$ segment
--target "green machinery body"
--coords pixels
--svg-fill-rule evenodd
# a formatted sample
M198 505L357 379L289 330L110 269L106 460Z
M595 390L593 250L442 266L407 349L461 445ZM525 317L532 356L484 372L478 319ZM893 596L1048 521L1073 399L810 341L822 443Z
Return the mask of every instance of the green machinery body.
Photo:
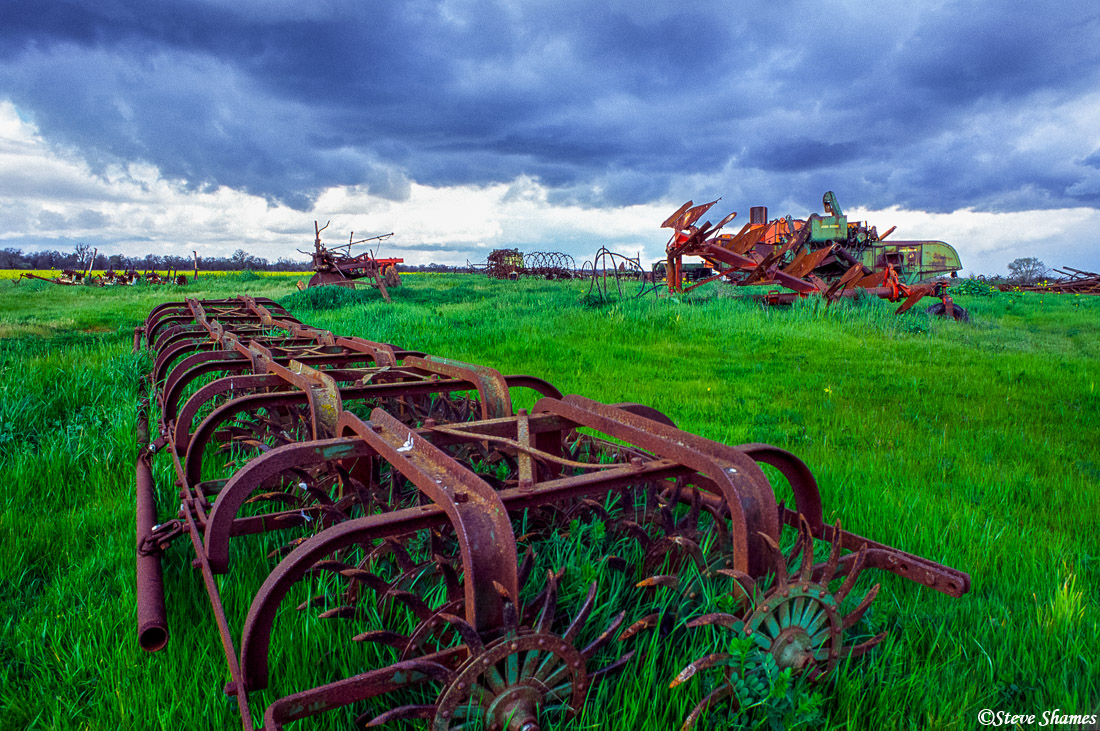
M919 281L944 275L955 277L962 268L959 255L951 245L941 241L883 241L874 227L868 227L862 222L849 222L840 207L833 192L829 191L823 195L824 216L811 216L808 223L811 227L810 245L834 243L844 246L853 257L866 267L876 270L884 269L890 264L904 281Z

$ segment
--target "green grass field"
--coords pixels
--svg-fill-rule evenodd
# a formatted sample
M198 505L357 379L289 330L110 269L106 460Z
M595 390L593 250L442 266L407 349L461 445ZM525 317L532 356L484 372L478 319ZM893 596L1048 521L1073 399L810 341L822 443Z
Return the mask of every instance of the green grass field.
M191 547L179 540L164 557L171 641L163 652L148 656L137 648L134 600L134 429L140 379L150 367L147 354L131 355L132 330L158 301L245 293L278 299L300 319L318 327L544 378L563 390L608 402L635 401L661 409L686 430L726 443L768 442L793 451L811 467L820 484L826 519L850 530L971 573L972 591L956 600L883 572L863 573L883 587L861 630L890 633L881 646L814 685L798 681L742 716L714 712L707 728L976 729L980 709L1028 714L1100 712L1100 298L1022 294L956 298L972 314L969 326L915 312L895 317L892 304L876 301L763 309L711 284L693 301L651 297L605 305L588 304L580 282L498 282L474 275L421 275L407 279L388 306L373 292L325 295L295 291L298 276L202 276L193 286L93 288L0 283L0 729L85 729L238 728L235 701L220 692L229 677L200 576L190 567ZM659 646L598 688L568 729L673 730L705 692L703 678L670 691L667 684L684 663L709 651L706 638L696 634L690 646ZM574 603L593 576L595 559L580 529L546 547L539 561L568 567L562 604ZM325 653L288 644L274 651L290 679L311 677ZM594 624L618 612L623 588L605 576ZM156 463L164 518L174 491L169 465ZM232 576L243 584L260 581L268 566L257 541L255 575ZM250 597L228 598L230 623L238 627ZM253 699L257 715L273 696L260 693ZM334 715L332 728L349 728L348 716Z

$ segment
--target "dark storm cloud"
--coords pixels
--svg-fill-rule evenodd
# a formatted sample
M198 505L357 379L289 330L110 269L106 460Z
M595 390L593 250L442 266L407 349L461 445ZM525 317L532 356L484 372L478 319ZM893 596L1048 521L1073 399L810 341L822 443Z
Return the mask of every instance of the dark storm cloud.
M0 92L33 118L48 140L78 148L96 166L141 159L196 187L231 186L303 207L327 185L358 185L381 197L403 198L411 180L429 185L488 184L530 175L551 188L551 201L597 206L724 194L736 204L785 200L814 205L827 187L866 207L901 205L943 211L972 206L992 210L1097 204L1096 138L1083 121L1097 118L1100 47L1099 13L1091 3L964 2L880 3L767 2L740 4L525 2L156 2L80 2L8 2L0 35ZM1077 104L1078 116L1059 119L1055 111Z

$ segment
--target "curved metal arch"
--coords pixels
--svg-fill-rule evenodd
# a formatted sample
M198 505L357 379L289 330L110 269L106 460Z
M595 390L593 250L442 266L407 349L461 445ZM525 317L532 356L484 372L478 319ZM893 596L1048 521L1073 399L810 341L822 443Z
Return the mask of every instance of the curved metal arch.
M776 501L767 478L753 459L741 451L624 410L575 395L567 395L560 400L545 398L536 403L533 410L553 413L580 425L595 429L666 459L673 460L693 470L712 484L701 486L719 493L730 513L734 568L754 576L762 574L768 569L765 536L778 542L781 527L775 507Z
M195 355L211 351L229 353L237 357L244 357L232 351L222 350L218 344L211 339L200 343L179 343L157 353L152 372L154 384L162 384L170 372L169 368L176 358L192 350L192 355L186 356L182 362ZM173 372L177 368L172 368Z
M308 403L308 395L300 390L286 393L270 394L253 394L234 399L218 407L201 422L189 440L184 461L185 486L189 488L194 487L201 480L202 456L205 449L212 439L217 428L237 414L253 412L261 408L284 406L303 405Z
M269 681L268 659L271 634L278 609L291 587L311 570L317 561L342 548L450 522L458 536L463 570L467 622L481 630L501 622L502 598L495 586L499 585L513 602L518 599L518 569L514 534L504 503L489 485L382 410L375 409L368 424L346 411L337 426L341 434L353 434L382 456L432 500L433 504L382 513L341 523L312 536L292 550L269 575L253 599L242 631L241 666L248 691L264 689Z
M179 362L166 375L161 384L160 393L163 394L162 400L166 402L169 394L174 392L176 382L187 377L189 382L203 373L221 369L232 370L234 361L245 367L251 367L251 361L236 351L207 349L188 356ZM200 367L206 363L214 363L218 364L196 372L193 376L189 376L189 372L194 368ZM226 363L230 364L227 368Z
M795 498L797 512L806 518L814 535L820 537L823 527L823 513L820 494L816 479L806 464L791 452L772 445L761 443L745 443L732 448L742 451L757 462L767 464L778 469L788 481Z
M295 391L275 394L252 394L231 400L215 408L186 439L186 455L184 461L185 484L190 487L200 482L203 456L206 447L219 427L238 413L252 411L264 407L304 405L309 401L305 392ZM416 381L368 385L341 389L341 398L350 400L444 393L467 390L470 385L468 381L460 380L443 381ZM550 384L536 377L521 375L503 377L509 388L528 388L545 397L560 398L560 392ZM177 422L176 438L179 439L180 418Z
M293 388L277 375L269 374L257 375L249 373L221 377L201 387L190 396L177 415L176 402L169 393L162 407L165 423L171 425L173 442L178 454L185 454L190 438L190 428L194 418L203 407L221 395L235 391L241 391L244 396L251 390L270 389L282 386ZM209 370L219 370L212 366Z
M360 439L336 438L282 445L250 461L233 475L218 494L207 520L204 535L204 549L213 572L222 574L229 570L229 546L238 513L249 497L271 478L293 469L329 461L373 457L377 454Z

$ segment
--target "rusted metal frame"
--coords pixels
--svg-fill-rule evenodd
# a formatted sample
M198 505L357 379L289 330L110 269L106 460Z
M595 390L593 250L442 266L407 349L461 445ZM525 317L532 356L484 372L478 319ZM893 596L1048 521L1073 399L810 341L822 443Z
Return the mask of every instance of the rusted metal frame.
M283 558L267 577L254 596L242 629L240 659L245 686L249 692L267 688L270 678L268 661L271 635L278 609L289 590L313 569L314 564L342 548L406 534L442 525L446 517L441 507L432 504L380 513L340 523L306 539Z
M246 357L235 351L214 350L193 355L179 362L165 380L160 390L162 406L165 410L165 416L170 418L177 412L179 400L189 384L202 375L216 371L241 372L254 368L251 357ZM295 359L312 366L329 365L350 367L356 364L366 365L370 361L369 354L345 351L337 353L299 356ZM291 357L275 353L274 362L288 361Z
M163 403L168 396L173 393L175 383L186 376L193 367L204 369L194 374L192 378L202 373L225 369L231 371L236 363L251 363L235 352L213 349L213 343L208 341L210 346L188 356L177 362L169 372L158 371L155 364L151 376L152 382L156 388L156 395L159 402Z
M242 633L241 664L248 690L265 689L269 681L268 658L271 632L279 606L288 591L321 559L342 547L406 534L443 525L447 517L441 507L435 504L401 509L346 521L312 536L292 550L269 575L253 599ZM495 493L512 514L527 508L594 494L605 494L613 489L641 482L675 478L693 471L674 460L657 459L641 466L626 465L601 472L549 481L532 488L512 488Z
M269 394L254 394L234 399L219 406L205 418L187 440L184 481L188 485L196 485L200 480L203 453L219 427L238 413L271 407L300 405L307 398L301 391ZM404 396L459 391L464 389L467 381L424 381L369 385L342 390L342 398L346 400ZM537 378L528 376L509 376L504 378L507 386L517 388L529 388L545 396L561 395L551 385ZM178 421L176 429L178 433L182 421Z
M154 364L151 372L154 385L159 385L163 383L169 370L177 358L183 357L184 361L195 354L203 352L220 350L218 346L214 341L208 339L200 342L190 343L178 343L170 348L163 351L154 351Z
M170 303L154 309L145 320L146 329L151 335L150 342L156 342L161 334L165 318L172 318L167 322L174 322L178 325L185 325L189 323L198 324L194 319L192 311L186 301L182 303ZM242 302L236 300L229 302L206 300L197 300L204 310L208 307L213 310L216 317L224 322L247 322L256 319L255 314L245 310ZM276 303L268 299L262 299L262 303L278 309L280 315L293 319L286 310Z
M265 326L281 327L288 330L297 337L311 337L321 344L331 346L335 344L335 337L330 331L313 328L302 323L295 318L284 319L275 317L269 309L248 296L242 294L241 299L249 310L257 314Z
M289 588L307 573L314 563L337 548L414 530L446 521L452 525L459 543L463 570L466 620L480 632L499 626L503 620L502 592L514 603L518 602L518 571L515 540L507 510L496 491L464 467L380 409L373 410L369 424L348 412L341 415L339 426L340 435L357 437L432 500L433 505L384 513L337 525L301 543L272 571L252 602L242 636L242 661L250 689L266 687L268 678L267 657L271 630L278 607ZM433 513L431 524L414 517L415 528L405 518ZM399 533L385 530L397 523Z
M310 414L310 423L315 439L334 435L337 420L342 410L342 403L337 383L332 376L318 369L305 365L302 361L291 359L287 366L277 363L272 356L271 352L257 343L251 342L245 352L251 353L254 370L275 375L291 386L305 394ZM243 346L238 340L233 346L240 352Z
M518 569L515 537L507 511L495 490L476 475L383 410L375 408L371 413L369 425L350 412L341 413L338 426L340 436L358 436L445 512L459 543L463 569L466 619L475 629L482 631L499 626L503 621L503 602L501 590L514 605L519 603Z
M172 443L176 449L185 449L190 427L195 417L203 407L218 397L227 394L232 394L231 398L261 392L265 393L287 384L278 376L269 374L257 375L250 373L240 374L246 368L225 368L229 372L238 371L237 374L220 377L198 388L180 408L178 403L179 397L188 382L177 382L176 392L167 394L161 407L162 411L162 424L167 433L172 435ZM212 367L208 370L224 370Z
M190 445L197 438L203 440L203 450L209 442L220 425L242 411L249 411L264 407L296 405L302 403L302 397L293 391L273 394L253 394L242 396L219 407L202 422L193 434L186 433L190 423L180 418L171 433L177 452L191 455ZM454 380L450 381L425 381L372 384L341 389L341 397L346 400L362 400L449 393L465 390L466 382ZM524 388L532 390L542 396L560 397L560 392L550 384L538 378L524 375L505 376L506 384L511 388ZM201 473L201 465L195 468L194 479ZM195 453L201 461L202 451L196 449Z
M732 558L736 569L754 575L762 574L766 570L768 551L763 535L778 541L779 526L774 507L775 499L765 475L751 458L735 449L634 414L575 395L569 395L560 400L545 398L536 403L534 410L553 413L664 458L675 460L710 480L723 499L731 520Z
M244 528L247 522L257 523L260 518L272 520L281 513L243 518L237 516L250 495L273 477L291 468L325 461L358 459L374 454L356 439L337 438L325 440L295 443L279 446L249 461L228 480L217 496L205 526L205 548L215 574L228 571L230 537L265 529L262 524ZM426 440L438 448L481 440L486 437L513 437L519 434L519 417L507 417L479 422L466 422L461 425L465 433L439 432L433 426L411 430L416 439ZM561 434L577 425L560 416L543 412L528 415L527 428L529 436L552 435L559 444ZM518 494L526 496L532 487L537 487L539 499L550 501L569 498L570 478L564 480L520 485ZM619 485L609 475L622 476L622 472L605 472L594 482L587 476L579 484L590 493L592 484ZM630 465L625 476L637 475L649 467L643 463L642 467ZM272 530L289 526L276 524L281 518L268 527ZM627 409L637 405L626 404Z
M269 391L288 384L279 375L247 373L220 377L198 388L180 408L178 404L179 397L189 381L176 381L172 392L167 394L162 405L162 420L167 432L173 435L173 442L178 449L185 449L193 419L202 408L214 399L228 393L236 397ZM364 369L326 369L325 373L344 385L340 388L348 388L363 377ZM220 369L211 364L207 371L225 370L230 372L247 370L250 365L241 363L242 367Z
M231 477L217 496L205 522L204 535L204 550L214 573L223 574L229 569L229 544L232 536L259 532L256 526L247 529L240 527L251 519L236 517L249 497L260 487L273 478L293 468L331 461L370 458L377 453L361 440L335 438L282 445L251 460ZM272 523L267 529L274 530L289 527L272 518L270 514L251 518L265 518ZM263 520L258 528L264 529Z
M455 360L431 355L423 357L408 357L403 360L403 367L418 369L429 373L448 376L457 379L465 380L475 387L480 397L482 418L487 419L512 415L512 404L507 384L502 374L498 371L489 367L466 363Z
M178 362L171 372L166 376L161 390L164 395L163 400L165 404L173 404L167 416L174 416L178 400L188 384L203 374L223 370L231 372L240 372L253 367L251 354L245 355L234 351L214 350L196 354ZM354 364L364 364L364 369L371 368L367 363L371 363L381 368L368 352L342 348L334 353L315 354L311 351L297 355L283 354L277 351L273 354L276 362L286 361L292 358L313 365L345 366L349 368ZM395 351L398 356L415 353L415 351ZM227 360L232 365L224 365Z
M440 651L412 660L404 660L391 665L277 699L266 708L264 720L264 731L283 731L283 724L322 714L401 689L431 681L446 684L450 682L455 670L468 653L463 646Z
M171 301L162 303L152 308L146 318L146 322L152 325L154 320L167 312L174 314L186 313L190 311L185 301ZM206 308L225 312L242 309L243 303L239 296L231 299L210 299L198 300ZM266 306L273 307L285 313L286 309L270 298L262 297L255 300Z
M181 363L193 355L205 352L226 350L224 337L221 342L211 339L199 342L181 342L170 348L157 354L154 360L153 377L155 383L159 384L163 382L169 370L175 368L174 364L179 358ZM285 357L279 351L284 347L290 349L296 349L305 350L313 344L309 341L301 343L281 339L279 344L269 343L274 349L275 358ZM265 343L263 339L253 338L251 342ZM317 349L313 347L312 352Z
M226 691L236 696L243 731L254 731L247 695L247 687L229 626L216 581L201 546L199 529L189 506L185 503L182 507L182 513L188 525L188 532L197 558L222 644L231 678L231 682Z
M857 552L863 547L867 547L865 565L887 571L956 598L968 592L970 587L970 578L968 574L919 556L914 555L888 545L868 539L841 529L839 537L840 546L848 551ZM836 529L825 523L819 529L812 529L814 537L824 541L833 542L837 540ZM785 524L799 528L798 512L784 507L781 518ZM840 559L841 565L857 560L854 552Z
M206 338L209 336L202 327L192 321L187 322L176 322L165 328L159 330L156 336L155 340L150 340L148 344L151 351L158 352L164 348L163 343L169 339L173 339L180 333L185 333L196 338Z
M149 342L152 344L157 342L163 332L167 332L163 328L168 325L177 325L196 324L193 314L187 311L165 313L153 323L147 323L146 330L149 335ZM257 318L253 314L243 313L232 315L222 315L219 319L224 323L248 323L257 322Z
M245 531L241 526L243 522L252 519L238 517L238 513L250 495L268 480L291 468L325 461L355 459L375 455L361 440L345 438L295 443L280 446L249 461L230 478L219 493L205 525L205 547L215 574L228 571L230 537L245 532L256 532L255 526ZM468 442L474 442L488 436L514 436L517 431L517 417L506 417L487 421L462 423L467 434L441 433L428 426L413 431L417 438L427 440L438 448ZM559 417L539 414L528 418L528 432L536 436L543 433L560 433L573 428L573 424ZM272 529L284 527L272 525Z
M336 345L358 352L369 354L379 366L396 366L400 357L398 353L399 349L390 344L380 343L356 337L337 337ZM409 351L402 351L406 356L413 353Z
M184 341L200 342L210 339L210 333L204 328L194 322L187 325L177 325L162 331L152 349L158 354L177 342ZM253 337L263 337L265 332L262 327L232 327L232 332L242 339Z
M250 305L242 299L242 303L251 317L257 318L262 326L280 328L291 333L291 339L298 338L324 345L333 345L333 337L330 332L318 330L305 326L294 318L282 319L274 319L266 308L257 312L258 305ZM225 338L233 331L225 326L231 321L220 316L208 317L200 301L188 298L187 303L196 321L200 323L220 345L226 346Z

